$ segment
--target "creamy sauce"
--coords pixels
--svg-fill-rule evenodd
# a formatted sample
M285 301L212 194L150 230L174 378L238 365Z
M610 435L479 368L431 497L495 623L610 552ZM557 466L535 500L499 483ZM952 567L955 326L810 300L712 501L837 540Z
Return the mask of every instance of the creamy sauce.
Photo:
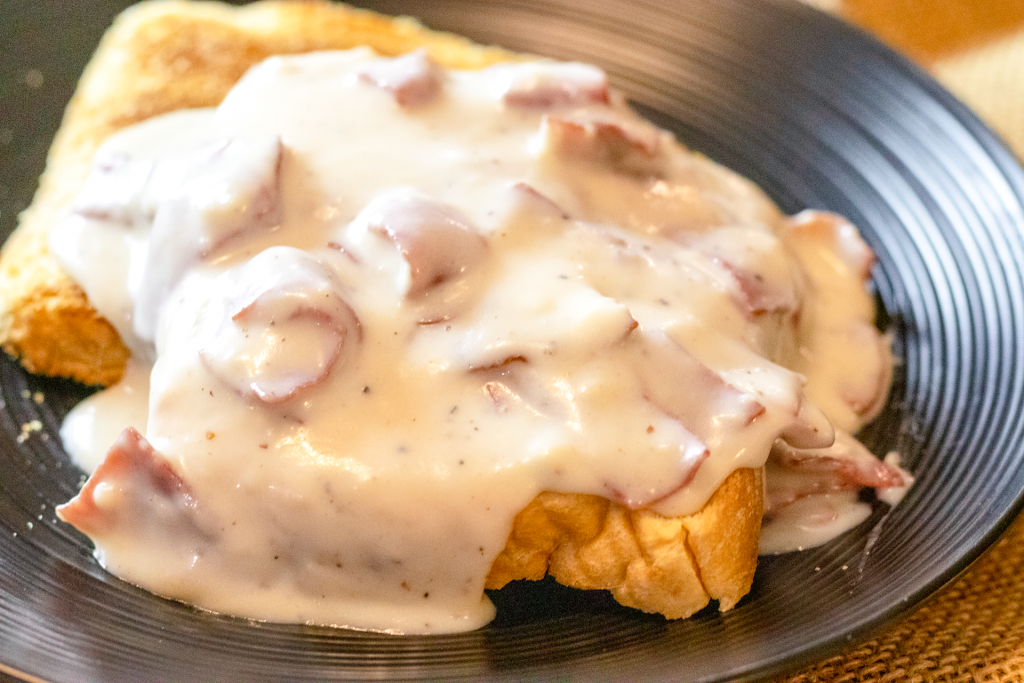
M542 63L446 73L420 54L384 61L366 50L272 58L250 71L218 108L168 114L119 133L105 144L74 212L51 232L51 248L136 355L126 380L75 409L61 433L78 463L91 470L123 426L145 435L123 434L68 517L92 536L105 567L140 586L211 609L264 619L329 624L396 632L446 632L478 628L494 615L482 589L488 570L505 543L515 514L543 490L594 493L671 516L695 512L736 467L762 467L778 437L799 448L827 448L834 434L829 421L804 394L804 372L838 426L852 432L887 386L887 358L877 331L849 342L838 371L825 350L873 309L863 287L868 272L846 267L834 288L817 287L817 261L835 261L864 243L831 220L805 253L793 247L801 233L753 185L679 146L670 136L635 117L592 66ZM148 412L136 400L150 361Z
M149 379L152 365L130 358L124 375L118 383L85 399L69 412L61 426L60 435L65 448L74 463L86 472L91 473L98 467L110 446L127 426L132 426L145 434L148 418Z
M859 501L857 491L844 491L835 493L814 494L796 500L783 508L762 526L759 551L762 555L777 554L819 546L865 521L871 515L871 505Z

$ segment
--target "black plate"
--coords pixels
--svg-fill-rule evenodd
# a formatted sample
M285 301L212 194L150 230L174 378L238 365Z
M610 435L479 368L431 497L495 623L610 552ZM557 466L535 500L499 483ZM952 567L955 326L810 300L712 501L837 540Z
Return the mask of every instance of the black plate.
M707 611L678 623L617 607L603 594L585 594L546 583L512 586L494 595L500 617L484 630L456 636L397 637L288 625L261 624L204 613L148 594L107 575L92 561L85 538L53 519L53 507L73 494L80 477L55 441L60 418L85 389L27 375L8 359L0 362L4 408L0 415L0 660L8 671L47 680L410 679L715 680L773 675L834 652L902 614L961 572L996 538L1021 507L1024 478L1024 363L1017 362L1024 330L1024 176L1013 158L969 112L915 67L851 28L794 2L764 0L451 2L378 2L381 11L419 15L427 24L516 49L603 65L641 110L692 146L757 181L790 213L810 206L838 211L856 222L879 257L876 281L901 363L885 414L864 435L873 450L899 449L919 480L903 504L886 517L883 507L859 529L820 549L762 561L751 595L729 614ZM11 210L26 202L68 88L117 3L50 2L4 6L0 44L2 190L0 212L4 234L12 228ZM17 441L34 419L44 428Z

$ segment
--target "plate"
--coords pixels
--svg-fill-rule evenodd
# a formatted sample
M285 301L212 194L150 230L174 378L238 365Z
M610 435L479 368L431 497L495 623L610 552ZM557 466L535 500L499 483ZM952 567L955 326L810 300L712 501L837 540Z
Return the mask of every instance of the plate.
M835 652L903 614L963 571L1005 528L1024 503L1024 365L1014 358L1024 346L1024 175L1012 156L976 118L916 67L857 31L800 4L778 0L650 0L428 2L396 0L374 4L382 12L420 16L426 24L518 50L598 63L643 113L693 147L756 181L789 213L809 207L838 211L856 223L879 257L874 279L900 365L886 410L862 437L878 453L897 448L919 481L903 503L891 512L880 504L866 523L823 548L762 560L751 594L729 613L703 611L690 620L672 622L619 607L605 594L570 591L549 581L514 585L493 594L500 616L482 631L448 636L398 637L303 626L259 623L208 613L152 596L105 573L92 559L86 538L54 519L54 506L73 495L81 478L56 439L61 418L89 389L28 375L6 357L0 367L0 671L50 681L176 679L630 680L711 681L774 676ZM12 210L26 204L61 109L78 72L119 3L62 3L51 0L7 7L0 42L5 117L0 122L2 170L0 213L5 235L13 227Z

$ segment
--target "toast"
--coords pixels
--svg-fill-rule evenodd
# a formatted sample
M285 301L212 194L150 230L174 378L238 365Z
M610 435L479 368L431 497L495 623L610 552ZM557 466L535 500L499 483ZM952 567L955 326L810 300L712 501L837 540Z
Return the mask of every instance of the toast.
M105 36L68 108L34 201L0 255L0 343L30 371L96 385L110 385L118 380L130 355L114 328L93 309L84 293L58 265L46 246L49 228L71 206L88 173L94 153L105 138L119 129L168 111L216 105L250 66L272 55L368 45L382 55L396 55L422 48L441 65L468 70L521 57L499 48L479 46L456 36L427 30L411 19L394 19L329 3L265 2L238 9L213 4L159 1L140 4L124 13ZM720 610L730 609L749 591L755 567L762 510L762 471L742 468L730 475L701 511L685 517L667 518L645 509L633 510L599 496L545 491L517 515L505 547L494 562L485 585L496 589L516 579L540 579L547 573L568 586L610 590L619 603L672 618L687 617L716 599Z

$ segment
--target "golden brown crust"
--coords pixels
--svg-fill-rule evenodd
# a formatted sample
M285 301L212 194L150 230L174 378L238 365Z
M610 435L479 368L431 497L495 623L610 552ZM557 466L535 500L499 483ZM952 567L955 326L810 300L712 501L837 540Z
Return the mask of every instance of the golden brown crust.
M507 544L496 559L487 578L487 588L498 588L515 579L537 580L549 573L562 584L580 588L610 590L619 603L674 618L686 617L706 606L711 599L718 600L721 611L731 609L749 590L756 565L763 491L761 470L741 469L730 475L701 511L686 517L666 518L648 510L632 510L595 495L543 492L516 516Z
M33 371L106 386L121 377L128 353L113 328L95 312L82 291L59 266L46 247L49 228L69 207L85 179L97 147L107 136L133 123L172 110L216 105L250 66L270 55L369 45L382 54L399 54L424 46L440 63L457 68L477 68L518 56L500 49L477 46L459 37L428 31L409 19L396 20L327 3L266 2L239 9L204 3L161 1L135 6L120 17L104 38L68 108L34 201L0 255L0 343ZM548 572L565 585L607 589L623 604L675 618L688 616L716 598L722 610L731 608L749 589L755 566L762 505L761 471L739 470L726 480L702 511L685 518L665 518L647 510L631 511L598 496L544 492L516 517L508 543L492 567L486 586L493 589L518 578L540 579Z
M18 229L5 245L0 260L0 337L7 352L20 358L26 368L35 373L73 378L86 383L107 385L118 380L123 373L129 354L113 327L97 314L79 287L71 280L50 255L46 243L47 232L43 229ZM46 217L54 213L52 207L34 207L22 223L50 223Z

